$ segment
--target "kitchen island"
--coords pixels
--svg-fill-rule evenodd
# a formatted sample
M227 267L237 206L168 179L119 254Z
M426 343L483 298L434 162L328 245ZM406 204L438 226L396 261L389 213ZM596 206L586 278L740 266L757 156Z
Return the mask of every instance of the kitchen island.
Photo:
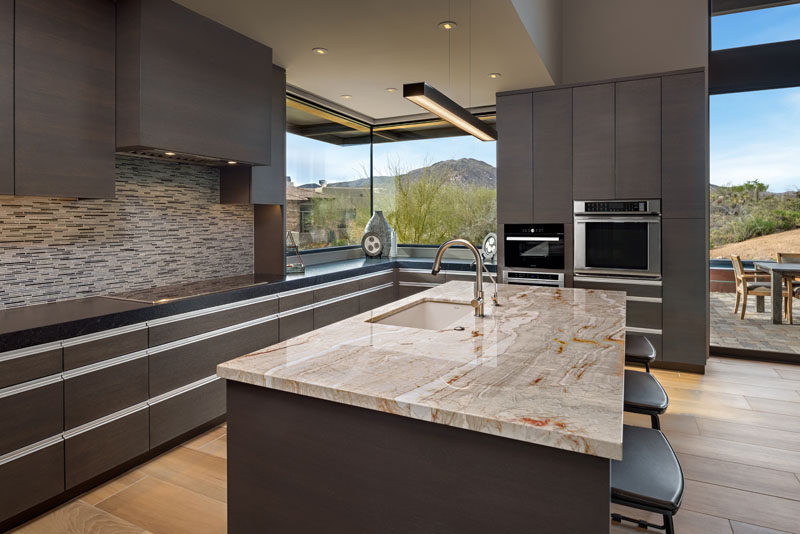
M499 307L487 304L485 318L471 315L472 283L451 282L219 365L218 375L228 380L228 532L600 532L608 530L610 460L621 459L622 447L625 296L622 292L499 285Z

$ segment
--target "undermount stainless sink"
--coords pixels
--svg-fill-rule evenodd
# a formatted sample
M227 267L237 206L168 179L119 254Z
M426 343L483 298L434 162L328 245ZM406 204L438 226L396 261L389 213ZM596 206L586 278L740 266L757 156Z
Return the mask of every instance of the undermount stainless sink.
M380 317L368 320L373 323L432 330L440 330L450 327L457 328L459 319L464 319L464 327L474 313L474 309L471 304L457 303L427 299L424 299L406 307L389 313Z

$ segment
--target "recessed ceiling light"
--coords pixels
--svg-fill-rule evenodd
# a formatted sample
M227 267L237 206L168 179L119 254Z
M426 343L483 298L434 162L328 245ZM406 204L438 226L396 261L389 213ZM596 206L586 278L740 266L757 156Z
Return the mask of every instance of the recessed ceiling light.
M457 27L457 23L453 21L443 21L438 24L438 28L445 30L451 30L456 28Z
M174 156L177 154L174 152L167 151L163 153L167 156Z
M231 160L227 161L227 164L232 165L238 164L237 163L237 161Z
M390 93L394 93L397 92L397 88L391 87L390 88L386 88L386 91Z
M312 53L319 55L324 55L328 54L328 49L320 47L316 47L312 49Z
M341 95L342 100L343 99L348 100L352 98L352 95L346 94Z
M493 79L496 79L502 76L502 74L497 72L492 72L494 73L490 73L488 76Z

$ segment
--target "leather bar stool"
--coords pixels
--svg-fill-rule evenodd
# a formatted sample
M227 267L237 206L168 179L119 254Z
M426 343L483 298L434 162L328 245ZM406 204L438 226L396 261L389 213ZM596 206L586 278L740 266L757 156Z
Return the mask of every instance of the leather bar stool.
M652 428L660 430L660 421L659 416L665 412L669 404L669 400L665 390L658 380L649 371L649 363L655 359L656 353L654 346L646 337L633 334L627 334L625 347L626 361L633 361L645 364L647 372L631 370L624 370L624 410L629 412L650 415Z
M626 334L625 351L625 362L643 364L649 374L650 371L650 364L656 359L656 349L646 336L635 334Z
M643 520L630 518L617 513L611 513L611 520L617 522L625 521L633 523L642 529L653 528L665 530L666 534L674 534L673 517L680 508L684 489L684 478L681 466L669 442L660 430L623 425L623 461L611 461L611 502L624 506L663 515L663 525L656 525Z

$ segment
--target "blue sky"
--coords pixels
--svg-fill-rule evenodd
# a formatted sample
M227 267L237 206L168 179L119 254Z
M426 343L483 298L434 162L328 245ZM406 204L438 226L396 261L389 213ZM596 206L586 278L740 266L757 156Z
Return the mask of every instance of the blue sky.
M748 180L757 179L768 184L771 190L776 192L800 189L800 88L783 89L710 96L710 182L717 185L738 184ZM800 38L800 4L712 17L712 49L722 49Z
M710 165L711 183L719 185L739 184L756 178L768 184L771 191L800 190L800 88L785 89L711 96L710 101ZM325 178L330 181L341 181L368 176L369 152L368 146L340 147L289 134L287 141L287 171L297 185ZM712 17L712 48L720 49L800 38L800 4ZM375 175L388 174L399 163L404 171L447 159L470 157L496 165L495 142L482 142L470 136L375 145Z

